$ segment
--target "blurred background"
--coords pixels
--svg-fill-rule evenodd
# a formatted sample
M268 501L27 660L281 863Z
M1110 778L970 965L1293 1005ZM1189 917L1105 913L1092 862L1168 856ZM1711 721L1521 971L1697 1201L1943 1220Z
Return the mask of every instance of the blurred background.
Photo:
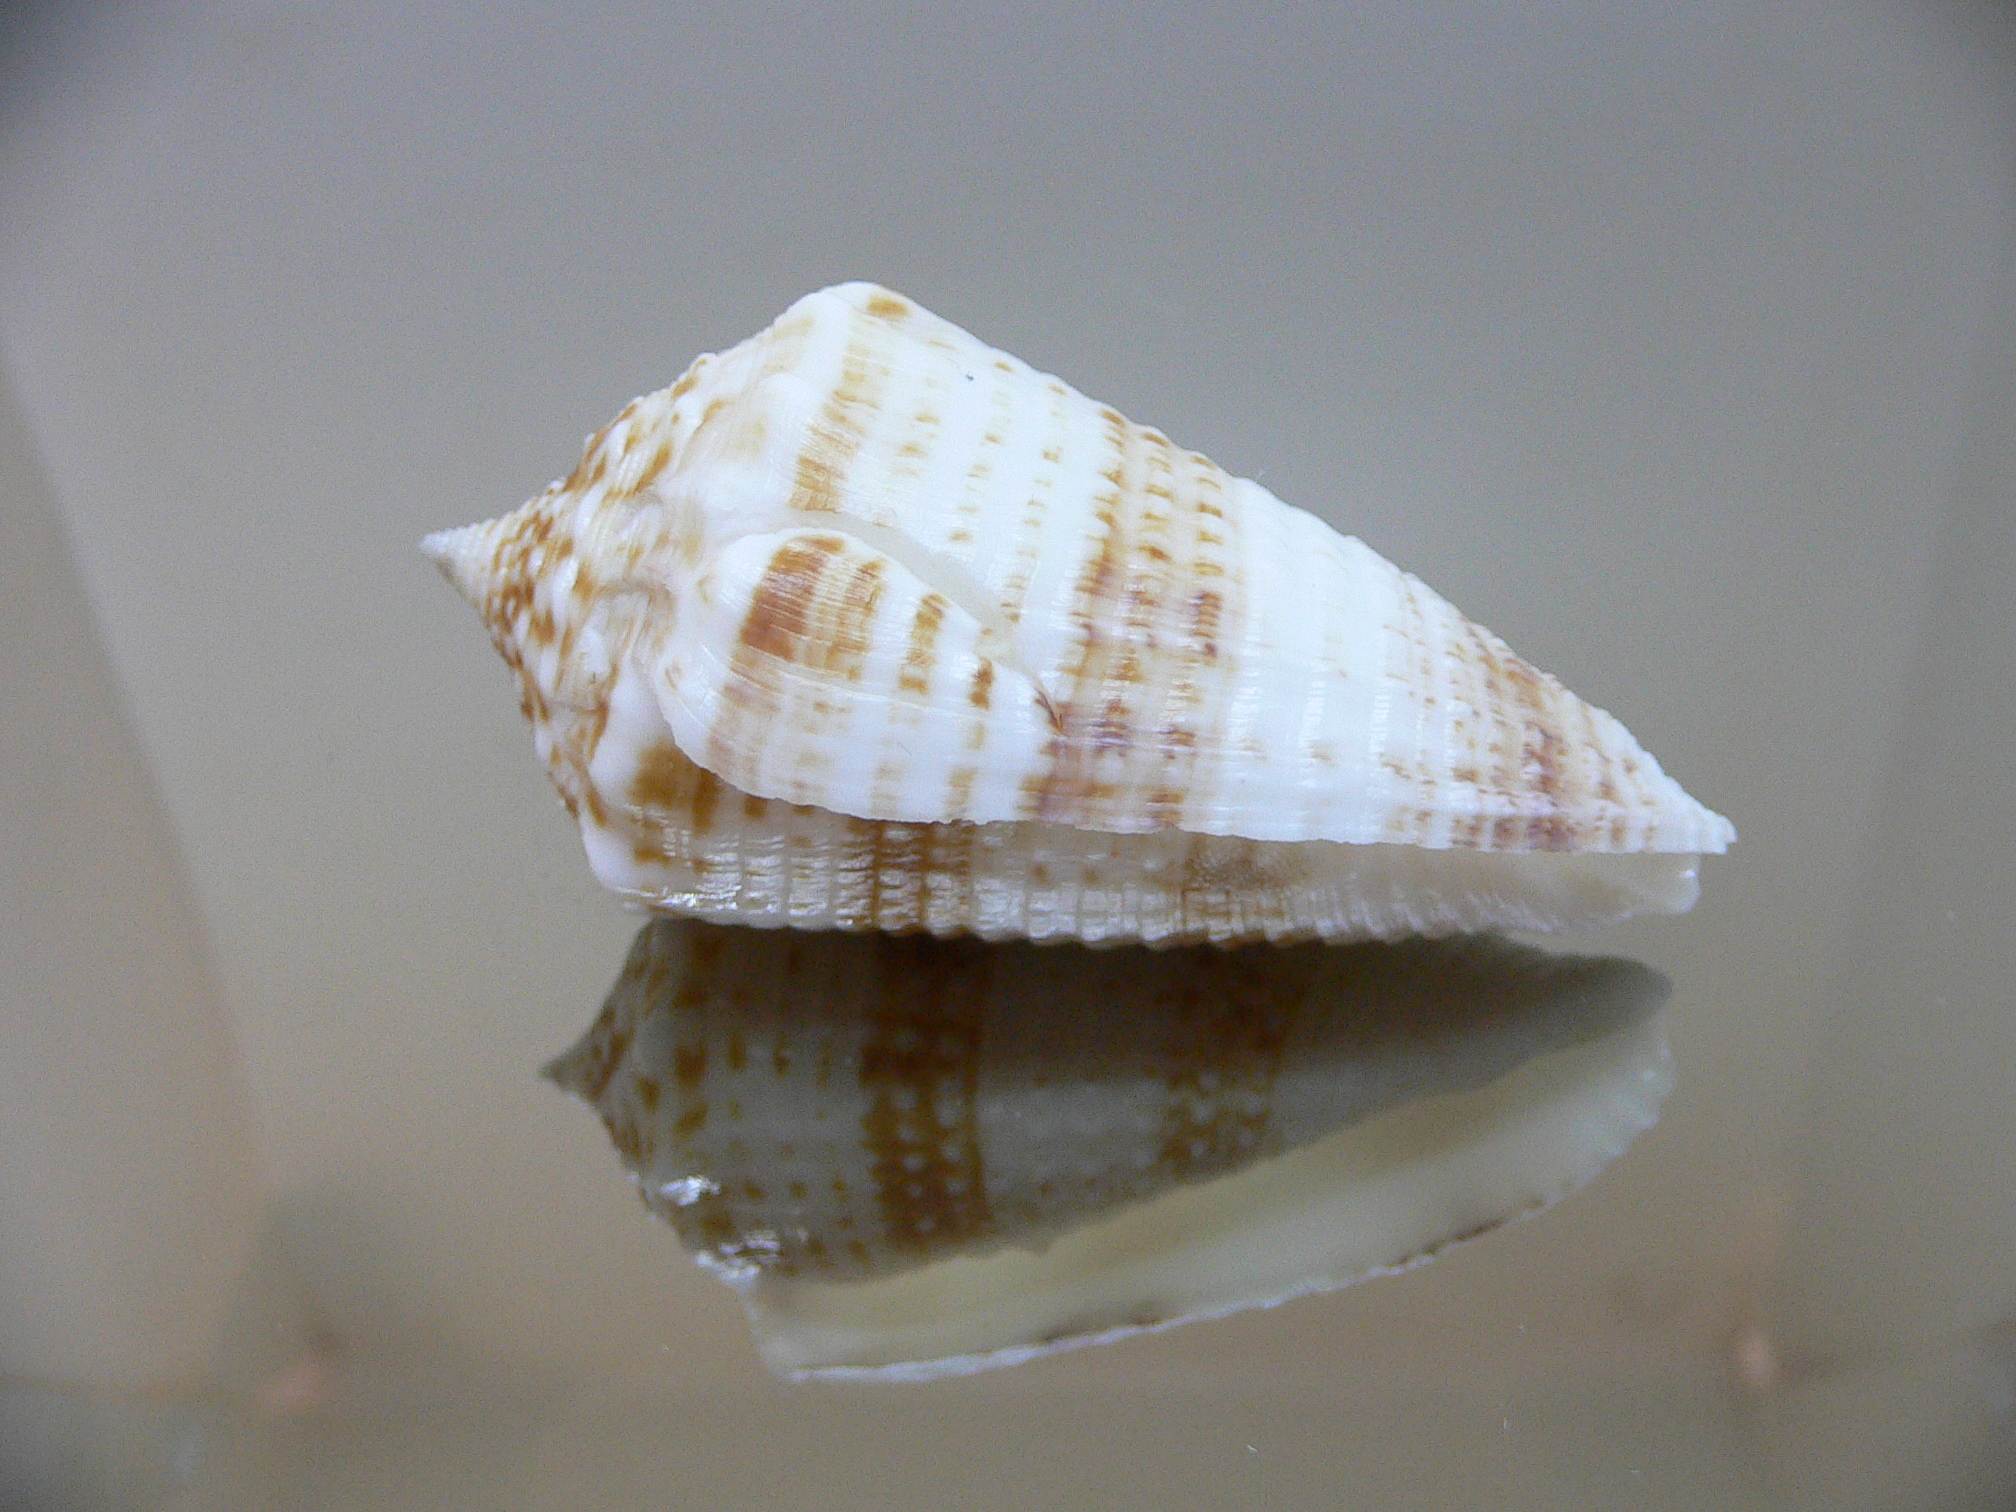
M2016 22L2003 6L1911 0L1707 4L486 6L16 2L0 21L0 1502L12 1507L1367 1507L1990 1507L2016 1493ZM1694 912L1563 942L1638 957L1669 975L1679 1084L1660 1126L1570 1204L1400 1278L988 1376L927 1387L786 1387L761 1373L734 1301L642 1213L593 1118L533 1076L593 1015L637 922L592 884L480 626L414 549L424 530L497 514L571 468L584 433L820 284L871 277L1366 540L1631 728L1678 779L1741 830Z

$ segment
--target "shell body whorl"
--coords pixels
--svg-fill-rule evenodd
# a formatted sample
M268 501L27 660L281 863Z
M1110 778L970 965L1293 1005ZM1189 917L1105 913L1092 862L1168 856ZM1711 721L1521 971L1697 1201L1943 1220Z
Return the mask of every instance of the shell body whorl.
M653 906L717 919L1097 939L1356 938L1509 925L1544 928L1690 904L1695 855L1725 848L1734 831L1683 792L1612 717L1586 704L1364 545L879 287L846 284L804 297L766 331L633 403L590 442L576 471L510 516L430 538L427 547L483 615L519 680L538 743L604 882Z

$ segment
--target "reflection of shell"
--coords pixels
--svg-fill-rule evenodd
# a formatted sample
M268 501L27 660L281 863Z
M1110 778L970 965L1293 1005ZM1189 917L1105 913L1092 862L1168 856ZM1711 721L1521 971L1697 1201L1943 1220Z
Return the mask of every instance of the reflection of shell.
M605 883L655 907L728 921L1090 939L1348 938L1583 922L1692 903L1694 855L1724 849L1734 831L1684 793L1611 717L1583 703L1366 547L884 290L853 284L805 297L767 331L631 405L591 441L576 472L510 516L428 538L427 549L482 613L520 682L537 741Z
M1550 957L1495 941L1223 951L1102 951L838 935L782 935L662 920L643 929L596 1025L548 1073L598 1108L647 1201L698 1256L744 1290L772 1361L784 1369L982 1355L1260 1302L1394 1266L1552 1200L1593 1173L1651 1118L1664 1088L1662 1043L1647 1022L1666 985L1632 962ZM859 1306L902 1314L906 1286L925 1300L923 1334L845 1323L846 1344L815 1341ZM1170 1283L1167 1275L1239 1249L1248 1230L1268 1237L1226 1273ZM1282 1234L1311 1212L1333 1214L1292 1244ZM1157 1214L1142 1237L1116 1239L1132 1213ZM1171 1200L1205 1214L1192 1229L1165 1216ZM1581 1070L1514 1071L1534 1056ZM1256 1203L1236 1194L1255 1178L1273 1186ZM1314 1154L1313 1178L1279 1176Z

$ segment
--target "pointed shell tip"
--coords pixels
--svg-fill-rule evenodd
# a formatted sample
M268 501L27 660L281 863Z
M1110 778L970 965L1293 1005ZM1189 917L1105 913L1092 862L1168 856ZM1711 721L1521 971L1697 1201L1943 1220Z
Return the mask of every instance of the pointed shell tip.
M587 1065L591 1053L585 1044L578 1043L548 1061L539 1068L539 1076L570 1095L592 1101Z
M420 540L420 549L464 598L480 607L483 596L474 558L482 525L475 524L433 531Z

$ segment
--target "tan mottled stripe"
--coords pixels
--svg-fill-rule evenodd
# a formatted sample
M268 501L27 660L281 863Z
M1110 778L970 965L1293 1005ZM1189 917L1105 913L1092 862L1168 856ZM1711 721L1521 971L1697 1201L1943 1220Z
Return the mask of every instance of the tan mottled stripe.
M1169 721L1172 743L1182 738L1173 732L1189 730L1191 737L1184 761L1170 763L1170 786L1192 800L1203 791L1222 792L1231 702L1221 691L1237 675L1238 649L1246 632L1248 612L1239 523L1226 497L1226 475L1200 453L1185 452L1178 511L1187 518L1187 571L1179 577L1173 611L1175 639L1183 653L1173 672Z
M1160 1168L1176 1180L1215 1173L1269 1152L1279 1142L1271 1127L1273 1085L1307 993L1307 980L1254 969L1251 955L1204 956L1178 981L1179 996L1165 1007L1172 1035L1162 1071L1168 1092L1158 1139Z
M918 950L903 941L878 941L878 975L901 986L876 993L857 1074L868 1103L860 1122L887 1245L898 1251L925 1253L978 1237L991 1227L977 1115L982 1016L994 957L978 946Z
M858 329L850 332L842 357L840 375L811 426L794 468L793 487L788 507L796 512L839 513L849 472L870 426L874 423L882 404L885 376L870 354L866 333Z
M750 600L722 687L721 712L709 734L708 766L718 768L733 765L739 755L755 753L782 728L796 729L808 747L821 733L808 726L809 709L795 707L786 713L789 667L795 664L825 676L853 680L861 675L884 585L879 559L859 560L838 571L847 543L839 537L814 536L789 539L774 553Z
M1102 768L1132 737L1132 712L1124 689L1110 687L1110 672L1121 651L1116 641L1115 604L1125 585L1128 546L1128 501L1138 467L1132 428L1115 410L1102 410L1111 465L1102 473L1107 485L1093 497L1095 528L1074 586L1069 618L1078 635L1078 657L1064 672L1062 688L1049 690L1061 730L1048 744L1046 767L1026 780L1020 817L1041 822L1080 823L1109 795L1102 785Z
M1163 829L1181 823L1205 750L1224 739L1222 701L1213 696L1228 676L1246 612L1222 474L1205 459L1176 449L1157 431L1132 425L1106 409L1107 485L1094 499L1095 530L1073 591L1071 618L1081 637L1056 707L1062 727L1046 769L1025 787L1024 818L1097 827L1122 817Z
M1178 519L1187 527L1195 518L1179 505L1177 462L1180 455L1159 431L1134 428L1141 449L1142 477L1135 505L1121 619L1122 654L1114 678L1132 694L1134 737L1116 762L1115 785L1128 809L1148 815L1156 828L1172 827L1180 820L1190 767L1194 763L1197 730L1180 705L1186 652L1174 637L1172 608L1183 587L1178 568L1187 554L1178 543Z

